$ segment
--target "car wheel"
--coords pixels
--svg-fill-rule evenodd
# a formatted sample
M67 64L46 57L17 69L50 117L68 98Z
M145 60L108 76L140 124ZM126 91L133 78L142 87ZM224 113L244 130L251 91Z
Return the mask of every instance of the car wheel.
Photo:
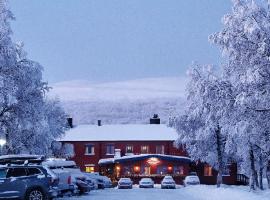
M28 200L45 200L47 199L46 195L44 195L43 191L41 189L37 188L33 189L32 189L27 192L26 197L25 199Z

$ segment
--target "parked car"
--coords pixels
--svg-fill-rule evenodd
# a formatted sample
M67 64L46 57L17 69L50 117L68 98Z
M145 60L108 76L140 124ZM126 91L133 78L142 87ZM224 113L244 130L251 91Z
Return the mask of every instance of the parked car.
M94 190L98 189L97 182L96 180L88 177L86 177L86 181L88 184L90 188L90 190Z
M200 182L199 177L198 177L196 172L192 172L192 173L189 174L191 175L186 176L184 180L184 186L192 185L196 185L200 184Z
M79 194L81 194L85 193L90 192L90 185L89 187L87 180L86 182L86 177L82 171L77 167L75 162L74 161L60 160L57 162L57 166L62 168L65 171L69 172L71 181L70 182L74 185L75 185L78 190ZM76 188L75 190L75 194L77 192Z
M90 190L90 186L86 180L85 177L74 176L76 185L77 185L79 192L79 194L82 194L90 192L91 188Z
M120 180L118 182L118 189L132 189L133 185L133 183L130 178L120 178Z
M43 162L42 161L42 165L47 167L57 175L59 179L59 185L58 183L59 192L60 190L59 196L61 196L69 194L73 194L77 192L76 190L77 190L76 184L72 183L71 178L71 173L63 168L63 165L67 165L67 163L68 161L61 159L49 159ZM74 164L73 162L72 164Z
M139 187L142 188L154 188L154 181L150 178L142 178L139 182Z
M176 184L173 178L171 177L173 176L165 176L162 181L161 184L161 189L166 189L164 188L170 189L174 189L176 188Z
M101 176L103 179L104 184L105 188L111 188L112 187L112 183L111 179L106 176Z
M6 199L17 198L26 200L30 200L34 199L39 200L50 199L58 195L58 189L57 187L58 183L58 179L56 175L51 171L41 166L37 166L31 165L33 166L21 165L14 165L10 166L6 165L7 166L0 166L0 199Z
M97 187L97 189L104 189L105 187L105 183L104 176L100 176L99 173L84 173L87 177L95 180Z

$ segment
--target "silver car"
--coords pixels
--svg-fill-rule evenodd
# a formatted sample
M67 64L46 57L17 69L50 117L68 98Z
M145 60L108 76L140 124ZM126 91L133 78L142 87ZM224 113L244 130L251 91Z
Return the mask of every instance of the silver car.
M154 181L150 178L142 178L139 182L139 188L154 188Z
M173 176L165 176L162 181L161 184L161 189L166 189L164 188L169 189L174 189L176 188L176 184L173 178L171 177Z
M200 183L199 177L195 175L188 175L190 176L186 176L184 180L184 186L193 185L199 185Z
M120 178L120 180L118 182L118 189L132 189L133 185L133 183L130 178Z

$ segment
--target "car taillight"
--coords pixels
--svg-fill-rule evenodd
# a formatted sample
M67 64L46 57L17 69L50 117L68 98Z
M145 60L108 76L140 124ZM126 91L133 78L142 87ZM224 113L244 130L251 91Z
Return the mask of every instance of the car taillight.
M69 176L67 182L69 184L71 184L71 176Z

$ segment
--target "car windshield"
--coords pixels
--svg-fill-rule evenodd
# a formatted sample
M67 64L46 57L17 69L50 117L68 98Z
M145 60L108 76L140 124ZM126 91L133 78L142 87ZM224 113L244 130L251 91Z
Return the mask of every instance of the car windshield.
M197 176L189 176L188 179L191 180L195 181L199 180Z
M6 169L0 169L0 178L6 178Z
M148 178L144 178L143 180L142 178L142 182L151 182L152 180Z
M132 181L128 178L122 178L121 177L120 182L129 182Z
M163 179L168 180L172 180L172 177L166 177Z

